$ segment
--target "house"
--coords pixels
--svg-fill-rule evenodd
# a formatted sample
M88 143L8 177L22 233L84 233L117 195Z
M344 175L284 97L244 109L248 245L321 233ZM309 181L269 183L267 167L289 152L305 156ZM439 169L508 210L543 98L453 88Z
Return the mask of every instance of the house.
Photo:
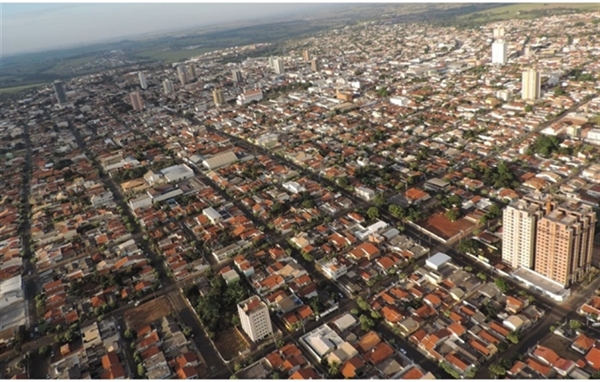
M416 188L412 188L408 190L407 190L404 195L407 200L411 205L420 203L426 201L430 199L430 195L420 189Z

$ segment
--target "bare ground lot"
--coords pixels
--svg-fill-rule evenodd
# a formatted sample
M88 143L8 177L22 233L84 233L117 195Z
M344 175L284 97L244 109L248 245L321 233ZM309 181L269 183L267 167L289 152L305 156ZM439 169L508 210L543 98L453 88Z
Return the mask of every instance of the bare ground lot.
M432 233L446 240L458 234L462 231L466 233L475 226L475 224L463 218L457 220L453 222L446 218L443 212L437 212L425 219L417 222L418 225Z
M128 312L123 316L128 327L137 330L161 318L173 313L175 311L169 300L163 296L159 298L145 303L134 309Z
M240 352L250 348L249 344L246 341L242 335L234 328L231 328L226 331L220 334L215 342L215 346L223 358L227 361L232 360L239 356Z

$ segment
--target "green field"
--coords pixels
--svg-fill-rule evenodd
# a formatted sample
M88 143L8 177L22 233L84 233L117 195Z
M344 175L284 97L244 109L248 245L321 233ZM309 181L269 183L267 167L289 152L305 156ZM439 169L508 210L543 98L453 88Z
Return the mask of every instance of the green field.
M12 87L8 88L0 88L0 94L11 94L37 87L41 87L46 85L49 83L36 83L38 84L33 84L21 86Z
M462 26L477 26L496 21L512 19L531 19L565 13L582 12L600 12L600 3L531 3L527 4L513 4L476 12L457 17L452 23Z

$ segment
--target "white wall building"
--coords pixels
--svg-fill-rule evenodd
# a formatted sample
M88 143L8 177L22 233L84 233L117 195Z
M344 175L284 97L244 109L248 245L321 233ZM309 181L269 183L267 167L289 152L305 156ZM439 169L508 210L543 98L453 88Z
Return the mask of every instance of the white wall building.
M501 41L497 41L492 44L492 64L498 64L503 65L507 63L507 45L505 42Z
M544 210L543 201L539 195L537 198L530 197L515 201L505 208L503 214L502 255L502 260L514 269L522 267L531 269L534 265L535 237L537 221L544 215Z
M143 72L139 71L141 72L138 72L138 76L140 83L140 87L145 90L146 88L147 90L147 83L146 78Z
M522 100L535 100L539 98L541 94L541 78L540 73L532 69L531 69L522 73Z
M250 338L254 342L265 338L273 334L272 326L268 308L266 304L260 300L258 296L253 296L248 299L238 304L238 312L241 324L243 329Z

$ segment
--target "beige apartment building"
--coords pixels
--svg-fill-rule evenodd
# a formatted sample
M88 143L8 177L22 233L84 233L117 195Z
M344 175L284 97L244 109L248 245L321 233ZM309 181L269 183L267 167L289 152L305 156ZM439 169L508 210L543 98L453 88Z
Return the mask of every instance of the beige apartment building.
M548 213L538 221L537 226L535 258L535 271L563 285L568 286L580 280L591 267L596 216L592 207L577 202L569 201Z
M267 305L256 296L252 296L238 304L238 312L243 330L244 330L251 340L255 342L265 338L272 334L273 332L269 311Z
M224 104L224 100L223 91L220 89L214 89L212 93L214 104L218 106Z
M537 222L543 217L546 212L554 206L551 202L544 200L542 194L536 193L528 196L522 199L515 201L505 208L503 212L503 224L502 257L503 262L515 269L522 267L530 269L534 266L535 243Z
M535 100L541 97L541 78L540 73L532 69L522 72L522 100Z

